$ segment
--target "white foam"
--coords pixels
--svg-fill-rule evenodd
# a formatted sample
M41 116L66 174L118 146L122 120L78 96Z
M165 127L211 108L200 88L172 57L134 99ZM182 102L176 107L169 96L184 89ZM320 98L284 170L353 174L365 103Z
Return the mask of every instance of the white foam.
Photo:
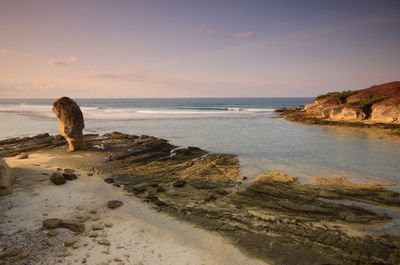
M274 112L274 109L264 108L248 108L250 109L233 107L225 108L188 108L178 108L174 109L166 108L158 108L160 109L152 108L109 108L90 106L80 106L85 119L120 120L162 118L190 118L213 117L219 117L237 115L250 115L253 113ZM0 113L12 113L24 115L36 116L50 118L54 118L51 105L40 105L18 104L0 104Z

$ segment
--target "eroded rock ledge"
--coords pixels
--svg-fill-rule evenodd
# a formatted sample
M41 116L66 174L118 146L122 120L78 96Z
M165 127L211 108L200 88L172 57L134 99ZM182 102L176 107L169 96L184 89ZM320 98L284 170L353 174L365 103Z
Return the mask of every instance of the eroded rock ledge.
M392 129L400 129L400 82L392 82L360 90L352 91L332 92L316 97L313 103L291 109L281 109L277 111L284 117L289 120L315 124L334 125L342 125L368 127L376 127Z
M225 236L249 254L270 262L276 264L400 264L400 237L395 235L370 234L358 229L374 225L378 226L390 221L389 215L358 206L351 206L338 203L334 200L343 199L389 207L400 210L400 194L376 185L353 185L345 181L321 181L314 184L302 184L297 178L277 172L270 172L256 178L248 187L242 188L237 180L241 179L239 161L234 155L210 153L197 147L179 148L171 144L166 140L148 136L136 136L116 132L103 135L84 135L88 150L77 152L101 152L108 156L107 161L90 165L95 171L108 175L104 182L119 187L141 198L158 210L188 221L206 229L215 231ZM11 139L0 141L0 156L4 157L17 155L22 152L35 152L47 148L57 148L66 143L61 138L45 134L40 136Z

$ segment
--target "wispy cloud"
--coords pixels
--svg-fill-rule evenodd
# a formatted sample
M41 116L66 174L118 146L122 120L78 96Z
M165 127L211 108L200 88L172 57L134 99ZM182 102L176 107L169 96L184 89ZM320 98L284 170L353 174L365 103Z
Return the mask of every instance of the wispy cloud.
M117 80L128 81L143 80L145 77L146 76L140 73L102 73L94 75L95 78L108 79Z
M48 65L55 66L67 66L71 64L76 63L79 59L79 58L74 56L70 56L63 59L59 59L53 58L48 60L47 63Z
M19 52L6 49L0 49L0 56L9 56L26 57L31 57L34 55L27 53Z
M252 38L254 34L252 33L254 32L249 31L245 31L243 32L237 32L233 34L233 37L237 39L248 39Z
M68 57L67 60L68 62L73 63L77 62L79 59L78 57L72 56L70 57Z
M47 61L48 65L55 66L66 66L67 64L66 62L56 59L50 59Z
M208 35L213 36L217 35L217 34L221 33L217 28L213 27L205 27L203 28L199 28L195 30L195 32Z

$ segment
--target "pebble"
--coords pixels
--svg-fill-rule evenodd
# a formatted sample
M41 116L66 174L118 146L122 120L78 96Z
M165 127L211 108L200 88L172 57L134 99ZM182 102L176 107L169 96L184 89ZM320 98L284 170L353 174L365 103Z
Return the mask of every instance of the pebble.
M91 226L92 230L103 230L104 229L104 225L102 224L94 224Z
M99 212L97 210L93 209L88 212L92 214L96 214Z
M108 221L107 220L104 224L105 226L109 228L113 226L113 223L112 223Z
M56 242L55 241L53 238L49 238L46 242L48 246L54 246Z
M30 156L28 154L24 153L23 153L19 155L15 158L20 159L26 159Z
M77 242L77 239L75 238L70 238L65 240L64 241L64 245L68 247L73 245L73 244Z
M114 258L113 261L118 262L122 262L122 259L118 258Z
M83 264L87 263L87 258L83 258L81 262L81 263L85 263Z
M109 200L107 204L108 208L115 209L123 205L123 202L118 200Z
M91 217L91 220L94 221L98 221L100 218L101 217L97 214L93 214Z
M49 230L47 234L49 237L53 237L59 235L60 232L58 230L54 229L50 230Z
M100 239L98 242L98 244L103 245L110 246L111 244L109 240L105 239Z
M64 172L69 173L73 173L76 171L73 169L66 168L65 167Z
M89 237L97 237L98 235L98 233L94 231L91 231L89 235Z
M78 243L76 241L72 246L73 249L78 249L80 247Z
M84 223L91 219L90 216L86 215L83 215L85 216L81 216L83 217L79 219L80 224L81 223Z

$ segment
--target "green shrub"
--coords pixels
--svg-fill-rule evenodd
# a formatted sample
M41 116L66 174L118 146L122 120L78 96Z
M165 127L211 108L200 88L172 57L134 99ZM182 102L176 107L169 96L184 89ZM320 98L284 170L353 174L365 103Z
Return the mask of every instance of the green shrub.
M390 97L389 96L385 96L381 95L379 96L375 96L371 98L368 98L353 102L349 103L351 105L356 106L354 105L364 107L371 106L376 103L378 102L386 99Z
M316 97L317 101L319 99L327 98L328 97L338 99L341 101L345 100L348 97L357 92L349 90L348 91L336 92L331 92L321 95L320 95Z

